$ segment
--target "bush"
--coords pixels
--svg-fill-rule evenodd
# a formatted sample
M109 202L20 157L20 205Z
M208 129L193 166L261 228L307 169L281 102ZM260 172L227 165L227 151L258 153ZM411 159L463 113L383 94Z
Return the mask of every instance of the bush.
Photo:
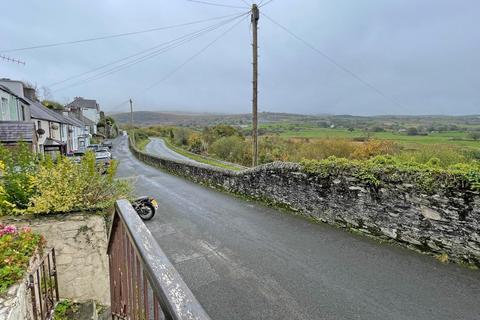
M34 233L28 228L24 228L19 231L15 226L11 225L5 226L0 223L0 294L4 293L10 286L16 283L23 278L24 274L28 267L31 258L37 249L41 250L45 242L44 238L38 234Z
M173 143L178 146L184 146L188 144L188 140L190 133L190 131L184 128L177 128L174 130L174 134Z
M204 150L204 144L199 133L193 133L189 136L188 141L188 148L191 152L199 154L206 150Z
M105 174L103 174L104 168L97 167L94 152L87 152L80 163L76 163L67 158L63 157L54 162L49 158L41 161L37 160L31 151L21 146L19 149L0 149L1 158L0 167L3 171L3 178L0 182L0 215L14 215L36 213L68 212L78 210L102 209L111 206L117 198L130 196L130 191L128 183L114 178L117 167L116 161L112 161Z
M36 162L36 157L26 144L22 144L12 148L3 147L0 143L0 168L3 183L0 187L0 211L8 211L21 210L28 207L31 197L35 191L31 185L31 178L35 173L37 169Z
M404 161L392 156L379 156L368 160L350 160L343 158L330 157L324 160L302 160L301 164L305 172L312 174L318 175L324 178L336 178L343 174L355 177L377 188L383 183L390 183L394 184L403 183L411 183L424 192L432 194L441 190L451 189L455 190L468 189L474 191L480 191L480 163L474 162L467 164L457 164L442 168L438 166L438 159L432 159L428 165L410 161Z
M93 152L87 152L79 164L73 162L66 158L60 159L55 165L50 161L46 161L41 164L37 174L32 177L32 186L37 192L31 199L27 212L34 213L68 212L81 210L102 209L112 206L115 200L119 198L128 197L129 193L129 185L124 181L119 181L114 178L117 166L117 161L112 161L105 175L96 167L95 160L95 156Z
M418 149L404 152L398 155L398 158L404 162L412 162L424 164L428 163L432 158L438 159L438 165L442 167L447 167L454 164L461 163L468 163L470 159L468 159L467 155L460 150L459 148L454 146L440 145L423 145Z
M469 138L476 141L479 140L480 140L480 131L472 131L474 132L470 132L468 135Z
M400 150L399 145L394 142L390 141L376 140L371 140L364 143L357 145L354 151L351 155L351 158L356 159L368 159L380 155L391 155L398 154Z
M319 139L306 143L301 143L296 157L292 159L295 161L299 161L303 158L312 159L324 159L329 157L334 156L342 158L349 158L356 148L356 144L350 141L343 139Z
M244 156L246 152L247 145L246 145L244 140L238 136L231 136L227 137L224 137L214 142L209 148L209 152L215 155L221 159L231 162L241 163L245 160Z

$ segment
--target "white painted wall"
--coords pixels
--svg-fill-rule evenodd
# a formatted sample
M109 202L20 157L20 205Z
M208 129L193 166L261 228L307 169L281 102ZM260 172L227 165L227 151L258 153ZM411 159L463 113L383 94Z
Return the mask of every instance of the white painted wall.
M82 107L82 112L83 116L84 116L97 124L100 120L100 115L97 109L83 108Z

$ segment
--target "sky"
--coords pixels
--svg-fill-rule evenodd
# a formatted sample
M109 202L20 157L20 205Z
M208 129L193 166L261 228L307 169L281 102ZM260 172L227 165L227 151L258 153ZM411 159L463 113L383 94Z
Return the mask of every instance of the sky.
M251 113L252 82L252 54L250 21L248 15L238 17L248 11L252 0L204 0L218 6L184 0L85 0L81 1L49 0L18 0L9 2L8 11L0 20L0 54L25 61L25 66L0 60L0 77L27 81L36 85L41 94L64 103L78 96L96 99L105 112L124 112L129 110L128 99L132 97L135 110L228 113ZM259 111L316 114L384 115L389 114L442 114L459 115L480 113L480 2L476 0L361 0L273 0L264 4L259 24ZM127 36L60 46L17 51L6 50L110 35L183 24L213 18L219 18L199 23ZM189 39L160 53L160 45L179 39ZM100 67L143 51L151 56L138 55L104 68ZM132 65L126 63L142 57L146 58ZM290 33L273 23L269 18L286 28ZM187 37L202 30L194 39Z

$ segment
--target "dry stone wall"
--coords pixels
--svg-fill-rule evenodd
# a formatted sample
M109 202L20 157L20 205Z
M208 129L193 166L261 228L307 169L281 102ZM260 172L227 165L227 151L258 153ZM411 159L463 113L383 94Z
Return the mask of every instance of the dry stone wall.
M438 190L433 194L426 194L419 188L407 183L390 182L387 176L380 188L373 188L359 178L343 174L328 178L305 172L300 165L291 163L273 163L237 172L211 166L167 159L155 156L142 152L130 145L132 151L136 157L148 164L211 187L246 196L291 209L304 216L338 226L357 230L363 233L387 239L391 239L408 246L428 253L447 254L451 260L480 266L480 195L470 190Z

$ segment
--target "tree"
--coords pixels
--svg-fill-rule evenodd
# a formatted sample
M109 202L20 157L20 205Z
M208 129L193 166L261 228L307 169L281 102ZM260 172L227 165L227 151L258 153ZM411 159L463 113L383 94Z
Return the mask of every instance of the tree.
M51 100L44 100L40 103L46 107L53 110L64 110L64 106L61 104L55 101Z
M411 136L415 136L419 134L418 129L415 127L411 127L407 129L407 135Z
M232 136L226 137L221 138L213 143L208 151L222 159L227 161L239 163L243 163L244 156L246 147L245 141L241 138L237 136Z
M472 131L474 132L470 132L468 135L469 138L476 141L480 139L480 131Z

